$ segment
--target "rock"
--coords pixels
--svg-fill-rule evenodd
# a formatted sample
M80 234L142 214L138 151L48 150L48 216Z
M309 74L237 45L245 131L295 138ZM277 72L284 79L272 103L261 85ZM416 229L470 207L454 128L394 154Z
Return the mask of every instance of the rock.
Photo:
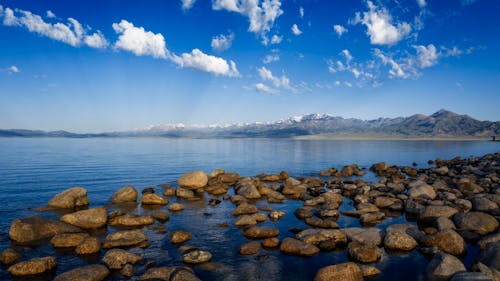
M261 181L272 182L276 182L281 180L281 179L280 175L272 174L270 175L264 175L261 177L260 178Z
M297 238L306 243L314 245L318 245L324 241L334 241L335 244L347 244L347 238L344 231L336 229L306 229L296 234Z
M294 214L298 219L302 219L311 218L313 215L312 210L313 212L314 208L306 206L297 208Z
M492 201L487 198L483 197L475 197L471 199L471 201L473 210L477 211L481 211L485 212L499 208L497 204L498 203L496 203Z
M455 225L454 225L453 221L448 218L444 217L439 217L436 221L436 226L440 231L448 229L455 229Z
M152 213L152 217L157 220L161 222L167 221L169 218L169 214L166 212L162 210L156 210Z
M268 248L274 248L278 246L279 244L279 239L275 237L271 237L273 238L267 238L262 241L262 246Z
M420 216L419 219L424 220L434 220L440 217L450 218L451 217L457 213L458 213L458 210L452 207L448 206L440 206L430 205L426 207L425 208L423 212Z
M497 242L489 243L485 250L481 251L478 257L478 261L490 268L492 268L498 271L500 271L500 243L498 240Z
M239 174L235 173L224 173L218 177L218 180L223 183L230 184L232 185L233 184L240 178Z
M73 213L67 214L61 217L61 221L71 224L84 229L91 229L100 228L106 225L107 219L107 214L106 209L102 208L94 208L92 209L78 211Z
M103 265L99 265L95 264L93 265L89 265L73 269L65 272L57 276L53 281L100 281L105 280L110 273L108 269Z
M413 250L418 244L416 240L412 237L409 235L405 233L395 232L391 232L386 235L384 239L384 246L385 248L390 250L409 251Z
M128 247L137 245L148 240L147 236L143 230L137 229L135 230L128 230L120 231L107 235L104 243L103 248Z
M172 243L177 244L183 243L191 239L192 237L192 235L190 233L183 231L178 230L178 231L173 232L171 236L171 241Z
M176 193L176 189L171 187L169 187L164 189L163 194L164 196L171 197L175 195Z
M447 175L449 171L448 167L444 166L440 166L442 167L432 169L433 172L437 174L442 176Z
M212 256L211 252L200 250L195 250L187 253L183 255L183 261L184 263L193 264L199 264L207 262L211 260Z
M358 242L355 241L348 244L348 248L347 248L349 256L353 259L361 262L368 263L375 262L381 258L382 253L380 249L375 245L371 244L365 244Z
M363 265L361 265L359 266L362 272L363 277L366 278L372 278L381 274L381 271L377 268L373 266Z
M75 248L75 252L80 255L94 254L99 252L101 248L101 241L96 237L87 237Z
M178 185L181 187L192 190L198 189L206 186L208 182L208 176L202 171L192 171L194 172L187 173L181 176L178 181Z
M244 231L243 235L248 238L255 239L260 239L274 237L278 236L280 232L279 231L278 229L259 227L261 226L253 226Z
M338 224L335 221L335 219L331 218L322 219L314 217L310 218L306 218L304 221L305 223L314 227L325 228L339 228Z
M410 183L409 186L408 194L410 198L415 199L421 198L426 199L434 200L436 197L436 193L433 187L419 180Z
M5 250L0 254L0 262L5 265L9 265L14 263L20 259L21 257L21 255L14 250L10 248L9 248Z
M245 178L239 180L235 187L236 194L244 197L247 199L257 199L261 197L261 196L254 182L251 178Z
M180 187L179 186L176 190L176 195L178 198L185 199L189 199L195 197L194 191Z
M457 258L451 255L443 253L438 253L432 259L427 266L427 276L428 280L449 280L456 272L466 271L464 264Z
M171 211L174 212L178 212L184 210L184 208L185 208L183 204L178 203L174 203L172 204L167 208Z
M463 211L470 211L468 210L472 209L472 205L471 201L464 199L458 199L454 202L457 207L458 208Z
M209 204L211 206L215 206L221 203L221 200L217 199L210 199Z
M246 243L240 246L239 251L240 254L243 255L253 255L259 252L261 247L261 245L260 243L256 241L251 241L253 242Z
M348 239L348 240L358 242L363 244L380 245L382 242L382 233L380 229L375 228L371 227L373 228L347 228L343 229Z
M58 234L53 237L50 242L55 247L75 247L82 243L83 242L85 238L89 237L89 234L85 233L73 233L69 234Z
M288 237L284 239L283 240L280 245L280 251L284 253L289 255L306 256L312 256L316 254L320 251L316 246L309 244L293 238Z
M500 241L500 233L496 233L484 237L476 243L480 246L481 249L485 249L487 244L491 243L495 243L494 242Z
M453 275L453 277L449 280L452 281L495 281L497 280L492 280L491 278L487 276L482 273L478 272L460 272Z
M363 275L359 267L356 263L350 262L346 262L348 263L344 263L328 266L320 269L316 274L314 281L363 281Z
M109 221L109 225L112 226L120 226L135 227L139 226L150 225L154 223L154 221L153 217L149 216L140 216L132 214L126 214L124 215L112 218Z
M48 203L48 207L61 208L72 209L86 206L89 204L87 196L87 190L83 188L79 187L73 187L62 192L54 196Z
M59 221L38 217L30 217L22 219L17 219L13 221L9 232L10 238L14 241L21 243L29 243L44 239L50 238L57 234L68 233L74 233L81 232L81 229L72 225Z
M8 270L9 273L15 276L22 276L35 275L50 271L56 268L57 262L55 257L43 257L39 258L35 258L30 260L17 263L9 267Z
M153 187L150 187L143 189L141 192L142 195L150 194L154 194L155 192L154 188Z
M248 226L255 225L258 223L253 215L241 215L243 216L239 216L237 220L236 220L234 224L237 226Z
M243 203L239 205L238 206L231 214L234 216L247 215L257 213L258 211L257 207L255 205L244 203Z
M142 275L139 278L140 281L156 281L160 280L167 281L202 281L196 277L191 269L187 267L158 267L156 268L150 268Z
M126 264L120 271L120 274L126 277L132 277L134 274L134 266L130 264Z
M113 194L110 199L111 202L115 204L119 203L132 202L136 202L138 197L138 193L136 189L132 186L124 186Z
M156 194L150 193L143 195L141 199L141 203L144 205L166 205L168 204L168 200Z
M462 230L471 231L476 233L480 235L485 235L493 232L498 229L499 225L498 221L492 216L488 214L480 212L469 212L467 213L459 213L454 216L453 219L458 229Z
M103 262L108 268L113 269L121 269L127 264L135 264L141 260L143 260L141 256L130 253L122 249L113 249L108 251L107 251L102 260L102 264Z
M466 250L466 245L464 239L457 233L451 229L447 229L439 232L435 234L427 236L423 239L424 246L436 246L442 251L449 254L456 255L462 255Z
M280 219L285 216L285 213L281 211L277 210L274 210L269 213L269 215L270 219L274 221L276 221Z
M362 224L368 224L381 221L385 216L385 214L381 212L377 212L373 213L366 213L361 215L360 220Z
M379 176L383 175L386 170L388 169L388 167L387 163L383 162L373 164L370 168L370 170L374 172Z
M382 196L375 198L374 204L379 208L387 208L392 205L399 201L399 199L391 197Z

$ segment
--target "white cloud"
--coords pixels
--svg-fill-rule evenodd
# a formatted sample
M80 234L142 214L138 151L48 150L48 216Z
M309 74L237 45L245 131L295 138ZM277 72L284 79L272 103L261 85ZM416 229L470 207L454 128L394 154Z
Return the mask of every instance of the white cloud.
M301 7L299 9L299 14L302 19L304 16L304 9L305 8Z
M348 28L347 30L344 26L340 25L334 25L333 28L334 30L338 35L340 38L343 34L348 32Z
M282 36L274 35L271 38L271 44L280 44L282 42L283 38Z
M416 0L419 7L422 8L423 8L427 5L426 0Z
M54 14L51 10L48 10L46 13L46 17L49 18L56 18L55 12Z
M293 24L291 28L292 33L297 36L303 33L302 32L298 27L297 24Z
M182 67L186 67L199 70L210 73L216 75L226 76L233 77L239 76L239 73L236 67L236 65L232 60L228 63L225 59L205 54L200 49L195 49L190 53L184 53L179 56L175 55L171 55L171 59L177 64Z
M268 64L272 62L278 61L280 59L279 55L275 54L269 54L264 57L263 62L264 64Z
M353 58L354 57L350 54L349 50L345 49L341 51L341 53L345 58L347 63L349 63Z
M255 83L255 88L257 91L266 93L271 94L276 94L277 92L277 90L273 89L266 85L262 83L257 83L256 85Z
M275 87L280 87L288 89L291 89L290 82L289 78L284 75L280 76L282 77L277 77L273 75L271 71L265 67L262 67L258 69L259 76L265 81L269 81L273 83Z
M212 7L215 10L225 10L238 13L248 18L250 23L248 30L251 32L258 34L263 38L263 43L267 44L267 39L266 35L272 28L276 19L283 14L283 10L281 10L281 4L280 0L262 0L264 1L256 0L213 0Z
M212 38L211 45L212 49L215 51L221 52L226 50L230 48L235 37L234 33L230 33L232 34L225 35L221 34Z
M357 12L354 20L350 20L352 24L357 24L361 23L367 27L367 34L370 38L371 44L378 45L393 45L395 44L407 36L411 31L411 26L405 22L399 22L394 26L392 17L385 8L379 8L370 1L366 3L370 11L364 12L362 18L359 12Z
M417 57L416 57L420 68L425 68L433 66L438 62L439 55L437 52L436 48L433 44L429 44L427 47L422 45L414 46L413 46L415 49L417 53Z
M20 71L20 70L17 66L13 65L9 67L8 70L9 73L19 73Z
M119 36L118 41L115 42L114 46L115 48L131 52L138 56L148 55L157 58L167 58L168 54L165 40L162 34L159 33L155 34L153 32L147 31L142 27L135 27L134 24L122 19L120 23L113 23L112 26L115 31Z
M404 65L403 66L396 62L392 57L388 56L383 53L379 49L375 49L374 52L377 57L382 61L383 65L389 65L391 68L388 73L389 73L389 78L409 78L410 74L405 72L403 69Z
M343 83L346 87L351 88L352 88L353 85L349 82L345 81Z
M28 11L6 8L2 16L4 17L3 24L7 26L18 26L26 28L28 31L33 32L52 39L58 41L68 44L74 47L78 47L84 44L90 47L97 48L105 48L108 44L106 40L100 31L90 34L90 27L83 28L81 24L76 19L68 18L68 23L64 23L58 22L53 24L44 21L41 16L32 13Z
M191 9L194 5L196 1L197 0L181 0L181 4L182 4L181 6L183 10L187 10Z

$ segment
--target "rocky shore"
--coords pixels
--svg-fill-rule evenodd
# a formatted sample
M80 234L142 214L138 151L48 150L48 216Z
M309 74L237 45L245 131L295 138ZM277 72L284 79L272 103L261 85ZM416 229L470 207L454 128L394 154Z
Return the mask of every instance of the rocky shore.
M0 261L14 279L30 278L43 275L55 280L106 280L112 276L134 280L201 280L192 268L217 264L219 258L210 247L198 247L194 234L180 229L173 231L166 230L171 215L185 211L188 206L187 202L199 201L201 205L216 208L223 201L231 202L235 208L227 214L228 222L213 227L226 227L233 223L241 231L232 235L243 235L247 241L238 247L239 254L265 257L265 252L278 251L298 259L307 259L322 252L343 251L350 261L325 266L316 272L314 280L340 280L345 281L369 279L381 273L377 265L384 253L388 255L418 251L428 258L425 275L427 280L487 280L500 281L500 152L480 157L429 160L430 167L421 169L416 166L390 166L385 163L376 163L366 169L355 164L338 169L332 168L321 171L315 176L293 177L284 171L278 174L260 174L253 177L243 177L236 173L217 169L209 173L198 171L188 173L179 178L175 186L166 184L159 189L147 188L140 192L132 186L126 186L116 191L109 199L109 205L90 208L86 189L79 187L70 188L56 195L39 211L41 215L13 220L9 232L12 247L1 252ZM57 249L64 249L82 258L91 255L100 255L100 262L56 273L58 262L66 257L52 256L25 256L15 250L15 246L24 245L31 246L48 244ZM156 266L156 261L134 252L135 248L149 248L151 239L143 229L154 230L165 242L176 246L184 265ZM287 216L294 216L305 223L306 227L277 228L277 222ZM291 201L300 202L301 206L288 213L272 208L278 204L286 204ZM463 261L467 253L467 245L477 246L480 250L472 256L473 265L467 268ZM380 227L383 221L395 215L405 215L409 223L398 223ZM344 216L358 219L361 227L344 227L338 220ZM45 212L60 212L59 219L45 218ZM354 207L347 211L340 208L348 200ZM363 180L367 173L375 174L374 181ZM148 269L140 273L135 268L140 264ZM146 210L137 214L137 207Z

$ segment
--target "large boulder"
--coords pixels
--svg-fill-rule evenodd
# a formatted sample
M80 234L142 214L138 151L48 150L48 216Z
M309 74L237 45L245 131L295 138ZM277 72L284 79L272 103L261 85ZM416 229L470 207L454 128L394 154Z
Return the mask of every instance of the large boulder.
M107 214L106 209L102 208L95 208L91 209L79 211L62 216L61 219L62 221L81 228L86 229L93 229L102 227L106 225L107 219Z
M139 244L147 240L148 238L144 231L139 229L135 230L128 230L120 231L107 235L104 243L103 248L127 247L134 246Z
M110 273L106 266L102 265L95 264L93 265L89 265L73 269L65 272L57 276L53 281L100 281L104 280Z
M188 189L198 189L203 187L207 185L208 181L208 176L202 171L192 171L194 172L187 173L180 177L178 181L178 185L181 187Z
M158 267L156 268L151 268L147 270L144 274L139 277L140 281L158 280L171 281L202 281L194 274L192 269L188 267Z
M316 274L314 281L363 281L363 275L359 267L356 263L350 262L346 262L348 263L344 263L328 266L320 269Z
M9 232L10 238L14 241L21 243L29 243L34 242L38 240L47 239L52 237L57 234L68 233L75 233L83 231L79 228L64 222L49 219L38 217L27 217L29 218L17 219L13 221Z
M110 199L111 202L115 204L119 203L132 202L136 202L138 197L138 193L136 189L132 186L124 186L113 194Z
M496 218L488 214L481 212L469 212L467 213L459 213L454 216L453 219L458 229L462 230L471 231L476 233L480 235L485 235L494 232L500 226Z
M152 216L142 216L129 214L125 214L120 216L114 217L109 220L109 225L112 226L122 226L135 227L153 224L154 220Z
M423 244L426 246L436 246L442 251L449 254L456 255L461 255L465 253L466 249L466 245L464 239L457 233L451 229L447 229L439 232L432 235L426 236L423 240Z
M301 241L293 238L288 237L284 239L283 240L280 245L280 251L284 253L289 255L306 256L311 256L315 255L319 253L320 249L313 245Z
M449 280L456 272L466 271L464 264L457 258L455 256L444 253L438 253L432 259L427 266L427 276L428 280L433 281L442 281Z
M77 187L73 187L62 192L54 196L48 203L48 207L61 208L72 209L82 207L89 205L87 194L87 190L85 188Z
M127 264L135 264L141 260L142 260L142 257L138 255L130 253L122 249L113 249L108 251L107 251L105 255L102 260L102 263L105 264L108 268L113 269L121 269Z
M8 270L9 273L15 276L24 276L35 275L39 274L53 270L57 266L57 262L55 257L42 257L40 258L35 258L30 260L17 263L9 267Z
M55 247L75 247L77 246L84 241L85 238L89 237L89 234L85 233L70 233L66 234L58 234L53 237L50 242Z

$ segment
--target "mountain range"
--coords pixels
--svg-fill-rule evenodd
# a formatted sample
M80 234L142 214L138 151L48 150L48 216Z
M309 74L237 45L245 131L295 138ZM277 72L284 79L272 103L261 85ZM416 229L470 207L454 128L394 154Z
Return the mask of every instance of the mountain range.
M150 126L146 128L119 132L109 132L90 134L81 134L64 131L54 131L26 130L18 129L0 130L0 137L61 137L78 138L101 137L140 137L201 138L289 138L293 137L304 138L322 137L327 138L348 138L352 137L375 138L487 138L500 135L500 121L480 121L466 115L462 115L445 110L440 110L431 115L416 114L408 117L386 118L381 118L370 120L365 120L339 117L328 114L312 114L292 117L287 119L271 122L264 122L224 125L186 125L182 124Z

